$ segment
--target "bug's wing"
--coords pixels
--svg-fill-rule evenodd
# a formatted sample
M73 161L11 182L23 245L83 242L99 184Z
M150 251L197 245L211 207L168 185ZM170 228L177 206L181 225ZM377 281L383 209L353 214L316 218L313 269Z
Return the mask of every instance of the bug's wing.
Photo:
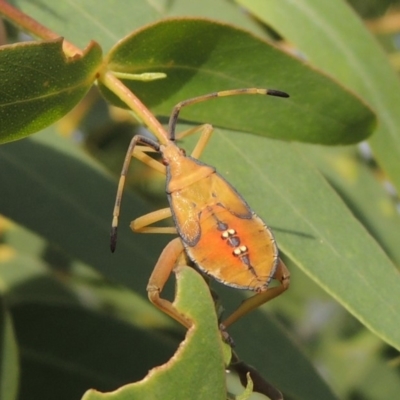
M253 214L251 209L245 201L233 187L224 179L219 174L212 172L209 176L194 182L168 195L173 217L178 231L182 239L187 245L192 247L196 245L200 239L201 233L201 226L200 221L201 215L205 213L216 205L219 205L237 217L244 219L251 219Z
M168 196L172 212L172 216L179 234L184 243L190 246L195 246L201 236L201 228L199 218L199 211L198 204L193 201L191 196L186 195L186 190L181 190L183 191L176 192L172 195Z
M210 176L210 181L211 193L214 201L213 202L222 206L230 212L236 216L240 218L248 219L252 218L253 213L246 201L243 198L230 183L226 181L222 176L217 173Z
M238 288L259 291L265 291L275 273L278 257L278 250L272 233L263 221L253 212L245 201L228 182L216 173L208 177L208 192L210 196L198 216L201 228L201 234L195 246L186 246L187 254L202 270L224 284ZM232 236L224 236L229 230ZM241 251L235 254L235 248Z

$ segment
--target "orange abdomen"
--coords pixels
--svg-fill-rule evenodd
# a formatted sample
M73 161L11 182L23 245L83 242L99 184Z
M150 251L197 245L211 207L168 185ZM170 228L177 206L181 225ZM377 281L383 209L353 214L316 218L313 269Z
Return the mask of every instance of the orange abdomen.
M278 253L275 241L270 231L259 217L253 214L250 219L237 217L219 205L215 205L203 211L200 217L201 234L199 242L193 247L185 246L189 257L205 272L224 284L238 288L259 291L265 290L273 277L276 269Z

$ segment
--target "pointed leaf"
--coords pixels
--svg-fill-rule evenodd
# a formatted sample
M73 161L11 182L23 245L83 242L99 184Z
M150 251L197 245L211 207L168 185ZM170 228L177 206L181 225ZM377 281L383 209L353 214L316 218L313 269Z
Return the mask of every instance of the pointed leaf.
M365 104L333 81L297 60L249 33L229 25L198 19L187 19L164 20L137 31L119 42L108 55L108 68L113 71L135 74L145 72L164 72L168 78L151 82L123 81L145 104L161 115L168 116L173 106L180 101L214 91L247 87L261 87L279 89L290 93L290 99L283 99L252 95L232 97L209 101L182 109L182 117L200 123L207 123L279 139L329 144L345 144L358 142L371 134L375 117ZM100 83L99 88L114 105L125 106L119 99Z
M82 57L67 58L62 51L62 38L47 42L28 42L0 47L0 91L2 95L0 101L0 143L16 140L38 131L50 125L62 117L79 102L94 82L96 72L101 62L101 50L95 43L91 43Z
M389 63L388 59L364 24L344 1L331 2L327 1L305 0L296 1L286 0L263 1L259 0L236 0L253 12L257 17L270 25L286 39L294 43L303 54L315 65L333 76L368 102L377 114L379 121L376 133L371 137L370 143L379 162L400 191L400 175L399 171L400 147L400 114L397 109L400 102L400 84L398 76Z
M201 400L216 399L225 400L226 396L224 359L222 349L222 344L213 302L207 285L202 277L190 267L181 267L176 271L177 281L177 296L174 304L181 313L194 321L194 325L188 332L185 340L180 346L177 352L167 363L152 370L142 381L127 385L114 392L102 394L94 390L88 391L81 400L88 400L113 399L118 400L131 399L131 400L148 398L164 400L181 398L186 399Z
M0 296L0 398L3 400L16 400L17 398L19 378L19 362L18 351L12 321L8 310L5 306L4 301L2 296Z

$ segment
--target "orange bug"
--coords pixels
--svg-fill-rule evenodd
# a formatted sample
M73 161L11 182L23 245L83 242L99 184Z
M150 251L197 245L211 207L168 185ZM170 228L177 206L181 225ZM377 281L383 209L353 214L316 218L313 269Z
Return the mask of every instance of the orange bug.
M187 256L200 270L222 283L235 288L251 290L257 292L241 304L222 324L226 328L245 314L279 295L289 287L290 274L278 255L278 249L272 233L265 223L253 212L241 196L213 167L203 163L198 160L212 133L213 128L208 124L188 130L177 137L182 138L201 130L202 134L190 156L186 156L185 151L175 145L175 129L179 113L182 107L218 97L246 94L259 94L283 97L290 97L286 93L276 90L251 88L214 92L178 103L174 108L170 117L168 131L165 136L157 135L159 142L140 135L134 136L129 146L124 162L119 183L113 215L111 238L111 250L115 251L118 220L125 179L132 156L166 175L166 191L170 207L147 214L132 221L131 227L134 232L157 233L177 233L180 237L171 241L163 251L151 275L147 289L150 301L163 311L188 328L192 323L178 312L171 302L161 298L160 294L175 265ZM176 227L156 227L150 225L172 216ZM163 164L145 153L152 151L161 153ZM280 285L268 289L271 279L279 280Z

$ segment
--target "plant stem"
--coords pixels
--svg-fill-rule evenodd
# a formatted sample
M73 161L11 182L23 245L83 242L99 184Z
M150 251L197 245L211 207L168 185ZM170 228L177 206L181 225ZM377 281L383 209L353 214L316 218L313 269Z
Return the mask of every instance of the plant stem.
M47 40L52 40L60 37L61 36L52 31L27 15L12 6L4 0L0 0L0 14L2 15L15 25L24 30L42 39ZM71 57L77 54L83 55L83 51L72 44L64 40L63 43L63 49L66 55Z
M156 118L140 100L118 79L113 74L110 70L100 75L99 80L125 103L140 119L142 123L146 125L149 130L157 137L161 144L165 144L167 140L167 134L164 128Z

